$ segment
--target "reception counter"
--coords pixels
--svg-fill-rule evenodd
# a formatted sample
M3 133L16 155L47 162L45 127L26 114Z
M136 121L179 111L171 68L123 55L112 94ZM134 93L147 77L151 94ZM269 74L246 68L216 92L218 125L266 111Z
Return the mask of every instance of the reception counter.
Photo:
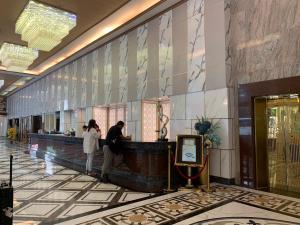
M138 142L124 141L122 144L121 154L114 158L114 166L109 175L111 182L133 190L147 192L160 192L166 187L167 181L168 146L170 145L174 152L175 148L176 142ZM29 134L30 139L31 149L36 152L36 156L55 161L68 167L76 170L83 171L85 170L85 162L86 158L82 148L83 138L71 137L60 135L37 134ZM93 169L98 174L100 174L103 161L103 156L102 147L105 140L99 140L100 150L96 152L93 163Z

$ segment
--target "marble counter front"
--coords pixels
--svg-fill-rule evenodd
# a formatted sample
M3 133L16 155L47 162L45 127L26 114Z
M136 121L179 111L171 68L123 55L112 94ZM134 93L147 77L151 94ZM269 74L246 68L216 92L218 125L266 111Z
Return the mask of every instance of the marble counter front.
M161 192L165 186L166 188L167 178L167 160L168 144L175 150L175 142L138 142L124 141L122 144L121 154L117 155L114 159L114 166L109 175L111 182L137 191L152 192ZM60 135L36 134L29 134L31 146L33 150L36 150L37 156L40 157L56 161L76 170L84 171L86 158L82 148L83 139L79 137L72 137ZM100 139L99 142L100 146L100 150L96 151L93 163L93 169L98 174L100 174L103 161L103 156L102 147L104 143L104 139Z

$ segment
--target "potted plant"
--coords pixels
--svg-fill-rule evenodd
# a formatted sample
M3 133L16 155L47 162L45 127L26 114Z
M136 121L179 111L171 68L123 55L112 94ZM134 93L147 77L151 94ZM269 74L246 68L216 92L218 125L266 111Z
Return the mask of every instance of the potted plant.
M218 124L219 123L214 124L205 117L201 116L203 117L201 119L197 117L198 118L198 122L195 123L194 127L195 129L199 135L203 135L204 139L204 147L207 148L212 148L214 144L215 145L217 146L221 144L221 140L219 136L216 132L216 130L220 128Z

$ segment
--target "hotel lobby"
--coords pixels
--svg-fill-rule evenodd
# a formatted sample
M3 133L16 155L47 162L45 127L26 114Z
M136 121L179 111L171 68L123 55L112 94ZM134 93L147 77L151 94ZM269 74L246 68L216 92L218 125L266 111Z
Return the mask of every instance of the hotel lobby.
M0 11L0 225L35 225L39 224L94 225L192 224L203 225L285 225L300 224L300 54L300 1L296 0L109 0L70 1L48 0L3 0ZM91 131L82 129L93 119L97 125L97 135L91 171L87 171L88 154L84 153L85 134ZM108 142L107 134L119 121L126 123L121 132L130 140L120 140L115 151ZM112 153L112 165L105 180L101 175L103 163L108 161L106 147ZM8 184L10 177L10 156L12 156L12 185ZM4 191L13 187L12 197Z

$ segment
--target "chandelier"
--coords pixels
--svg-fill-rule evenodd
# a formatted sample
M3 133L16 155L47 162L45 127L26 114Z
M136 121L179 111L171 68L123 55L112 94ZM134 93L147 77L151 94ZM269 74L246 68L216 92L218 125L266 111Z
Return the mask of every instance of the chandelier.
M0 60L2 63L7 69L7 70L19 72L23 72L27 69L29 65L33 63L33 62L38 56L38 51L34 49L29 48L25 46L22 46L9 43L3 43L0 50Z
M21 35L21 40L28 42L28 46L31 48L34 48L45 51L49 51L59 44L64 37L68 35L70 30L76 26L76 15L59 9L55 8L33 1L29 1L29 2L19 17L16 23L15 32Z

